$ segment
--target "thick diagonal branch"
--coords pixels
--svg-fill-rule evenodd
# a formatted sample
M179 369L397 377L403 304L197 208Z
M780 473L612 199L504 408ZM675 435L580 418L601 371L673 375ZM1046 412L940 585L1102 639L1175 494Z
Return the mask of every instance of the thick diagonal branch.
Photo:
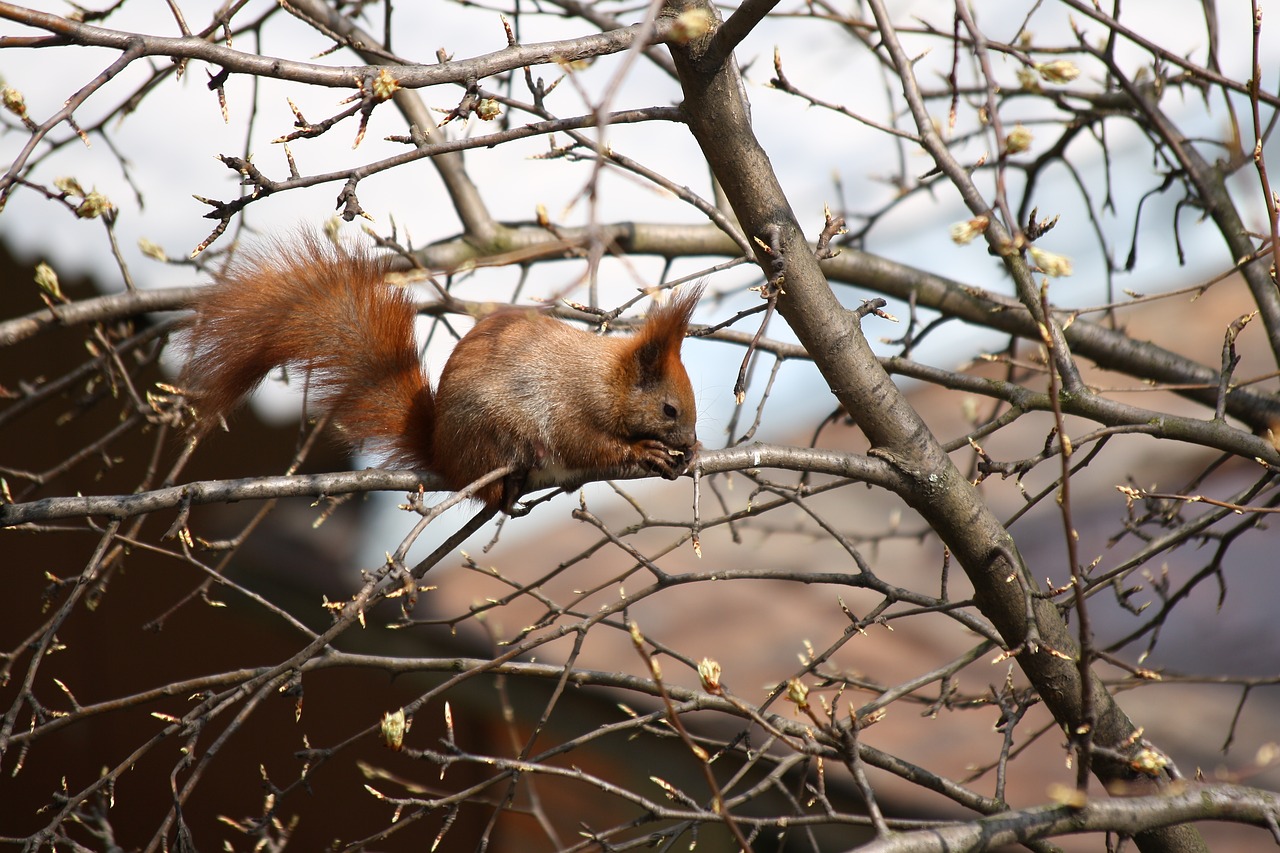
M1095 745L1122 750L1136 729L1097 678L1083 685L1074 661L1078 648L1052 602L1030 594L1035 589L1013 541L881 367L863 335L857 318L838 303L807 243L769 161L754 134L739 75L732 60L711 68L703 59L711 34L687 45L671 45L684 93L687 121L746 234L756 241L758 263L784 289L777 307L815 361L836 397L858 422L879 456L892 462L906 477L901 497L923 516L960 562L974 585L977 603L1012 648L1019 648L1018 662L1062 727L1070 729L1083 723L1084 690L1090 691ZM1156 831L1161 837L1147 838L1151 849L1197 849L1198 833L1178 829ZM1098 760L1094 770L1105 783L1132 783L1132 775L1121 762ZM670 0L666 13L680 14L699 0Z

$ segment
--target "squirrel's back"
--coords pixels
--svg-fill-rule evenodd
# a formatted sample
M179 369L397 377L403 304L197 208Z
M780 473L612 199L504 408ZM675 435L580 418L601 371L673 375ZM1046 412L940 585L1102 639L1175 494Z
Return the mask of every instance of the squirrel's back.
M444 368L436 398L438 416L435 441L442 446L468 446L468 452L438 460L445 478L468 481L504 464L547 472L526 485L533 488L557 482L557 473L603 467L590 458L600 426L592 414L610 406L603 378L621 338L602 338L559 321L536 309L502 309L482 319L456 346ZM502 444L474 440L474 435L500 435L514 438Z
M468 452L438 456L438 469L447 481L469 482L504 464L528 473L521 485L527 489L577 485L592 479L648 472L674 477L687 468L697 444L695 398L680 356L681 343L701 288L693 288L651 311L640 331L630 336L601 336L563 323L535 309L502 309L480 320L457 344L443 370L436 398L436 447L466 447ZM488 434L500 440L476 440Z

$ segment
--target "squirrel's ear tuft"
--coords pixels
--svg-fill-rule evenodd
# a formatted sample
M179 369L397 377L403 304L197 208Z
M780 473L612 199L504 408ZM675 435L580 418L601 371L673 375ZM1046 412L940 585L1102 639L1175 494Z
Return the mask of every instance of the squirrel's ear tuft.
M704 293L705 283L701 282L679 291L670 293L668 298L664 303L656 304L650 309L648 322L669 320L679 324L682 337L687 328L694 309Z
M703 293L703 284L698 284L674 296L664 303L655 305L650 311L644 325L635 337L632 351L643 381L653 381L665 376L667 372L680 364L680 353L683 340L686 334L692 313Z

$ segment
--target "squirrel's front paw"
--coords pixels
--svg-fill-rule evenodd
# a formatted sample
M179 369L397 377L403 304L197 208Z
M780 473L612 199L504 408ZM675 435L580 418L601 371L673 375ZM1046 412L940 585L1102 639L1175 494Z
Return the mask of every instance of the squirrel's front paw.
M693 460L694 449L683 450L672 447L656 439L647 439L637 443L636 448L642 466L651 471L668 479L676 479L688 469Z

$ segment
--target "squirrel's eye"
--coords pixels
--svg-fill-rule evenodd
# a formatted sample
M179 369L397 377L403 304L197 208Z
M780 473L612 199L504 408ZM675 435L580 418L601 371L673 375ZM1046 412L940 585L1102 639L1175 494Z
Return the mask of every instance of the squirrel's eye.
M664 405L664 415L669 418L676 418L678 414L678 411L675 406L671 405L669 402Z

